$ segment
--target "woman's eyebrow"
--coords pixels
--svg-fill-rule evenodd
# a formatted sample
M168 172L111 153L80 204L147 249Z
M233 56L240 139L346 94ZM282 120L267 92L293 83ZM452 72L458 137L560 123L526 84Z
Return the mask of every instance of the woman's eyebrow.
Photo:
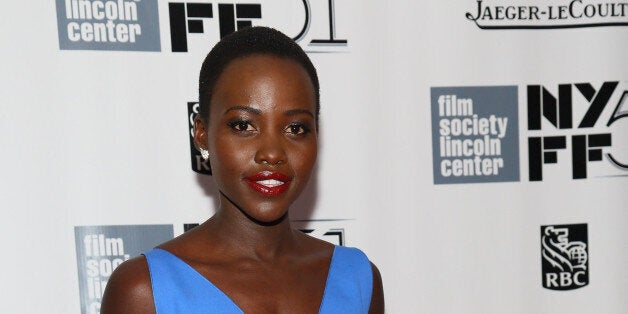
M261 115L262 113L262 111L258 109L246 106L233 106L226 110L224 114L225 114L231 111L237 110L241 110L249 112L257 115Z
M292 109L284 112L284 114L289 116L301 114L306 114L312 116L310 117L314 117L314 116L310 110L304 109Z

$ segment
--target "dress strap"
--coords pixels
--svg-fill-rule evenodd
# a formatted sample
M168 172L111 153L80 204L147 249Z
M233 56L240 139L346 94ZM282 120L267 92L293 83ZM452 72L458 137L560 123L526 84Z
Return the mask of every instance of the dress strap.
M360 249L338 246L335 250L331 263L325 290L319 313L368 313L371 301L373 280L372 270L370 262L365 254Z
M156 314L185 313L243 313L232 300L212 283L182 260L166 250L155 248L143 254L147 259L150 275Z

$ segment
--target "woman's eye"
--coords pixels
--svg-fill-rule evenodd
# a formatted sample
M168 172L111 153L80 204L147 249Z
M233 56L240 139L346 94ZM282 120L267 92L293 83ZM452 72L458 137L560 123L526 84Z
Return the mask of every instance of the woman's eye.
M303 125L299 124L291 124L286 128L286 132L295 135L304 135L308 133L309 131L309 129Z
M230 122L229 125L232 129L238 132L246 132L253 131L255 130L251 123L247 121L233 121L235 122Z

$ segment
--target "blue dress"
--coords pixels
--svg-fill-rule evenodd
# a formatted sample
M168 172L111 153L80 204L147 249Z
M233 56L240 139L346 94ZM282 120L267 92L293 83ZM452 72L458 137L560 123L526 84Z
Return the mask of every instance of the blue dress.
M244 313L228 296L189 265L174 255L163 249L155 248L144 254L147 258L155 306L157 314L182 313ZM372 270L369 260L363 252L355 248L336 246L334 249L319 313L368 313L372 291Z

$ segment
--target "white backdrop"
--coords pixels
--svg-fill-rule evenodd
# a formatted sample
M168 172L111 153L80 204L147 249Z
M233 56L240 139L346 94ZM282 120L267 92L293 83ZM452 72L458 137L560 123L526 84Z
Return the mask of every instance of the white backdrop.
M262 18L245 18L255 25L271 25L295 37L305 23L304 4L309 5L309 28L299 42L317 66L321 83L321 143L316 175L289 217L300 227L314 230L313 235L363 249L382 272L388 313L627 313L628 257L628 170L612 164L607 154L628 165L628 120L620 117L628 111L628 25L628 4L618 5L604 17L596 6L610 1L483 1L481 5L492 6L493 18L472 22L465 14L476 16L478 2L470 0L446 1L408 1L304 0L196 1L213 5L213 18L202 18L204 33L187 33L187 52L172 52L168 1L157 1L157 24L149 24L147 16L140 16L144 34L159 33L159 51L144 51L131 44L116 50L87 43L80 49L61 49L59 36L65 1L14 1L3 4L0 19L2 69L0 76L0 171L0 236L4 253L0 265L3 270L1 313L81 313L81 278L78 226L172 225L175 235L182 234L184 224L202 222L213 213L215 191L210 177L191 171L186 104L197 100L197 74L204 56L219 38L218 4L260 4ZM518 118L508 120L518 162L505 167L519 174L514 181L436 184L432 139L440 131L432 128L432 100L438 88L479 87L488 96L495 86L514 86L518 94L511 105ZM541 225L587 224L588 284L573 290L557 291L543 288ZM541 130L528 130L528 85L540 85L557 98L560 83L572 85L573 128L557 129L543 116ZM543 163L543 180L530 181L528 137L565 136L566 148L543 150L547 162L554 151L558 163ZM612 144L587 148L587 178L572 179L573 135L610 134ZM591 104L574 84L589 83L596 97L604 82L618 82L593 127L576 128ZM538 19L497 19L497 6L538 6ZM329 2L333 3L334 38L348 40L346 45L309 45L313 39L329 39ZM475 107L490 111L504 104L475 101ZM597 15L576 17L576 13L593 3ZM130 1L140 7L155 4L153 0ZM589 151L601 149L600 162ZM550 26L539 29L515 29L519 27ZM488 30L477 25L506 27ZM331 230L342 236L324 235ZM593 23L616 23L602 27ZM612 116L620 118L607 125Z

